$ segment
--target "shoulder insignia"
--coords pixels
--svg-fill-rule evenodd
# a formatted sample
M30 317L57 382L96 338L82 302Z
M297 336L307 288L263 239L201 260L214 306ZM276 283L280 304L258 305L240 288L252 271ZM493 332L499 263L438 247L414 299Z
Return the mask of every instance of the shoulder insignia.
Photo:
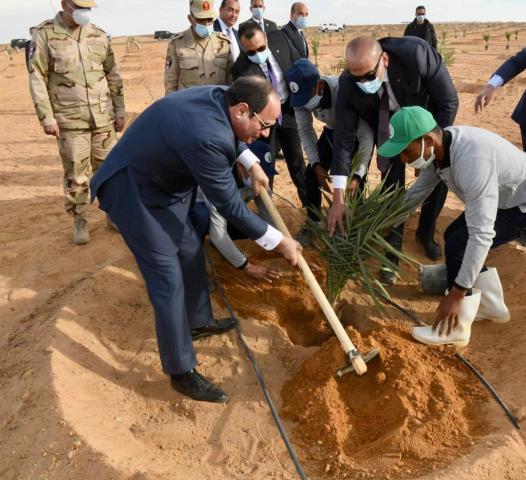
M221 32L213 32L216 33L218 37L224 40L228 40L226 41L230 42L230 38L228 36Z
M184 32L180 32L176 33L170 37L170 41L173 41L178 39L183 38L186 32L187 31L182 31Z

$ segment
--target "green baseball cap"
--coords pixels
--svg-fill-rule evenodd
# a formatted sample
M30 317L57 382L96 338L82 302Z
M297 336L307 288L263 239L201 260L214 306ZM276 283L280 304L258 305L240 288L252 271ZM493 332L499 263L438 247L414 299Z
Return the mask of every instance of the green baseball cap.
M389 127L390 131L389 139L378 149L378 155L389 158L399 155L413 141L432 131L437 125L437 124L431 113L419 106L413 106L409 107L403 107L392 116Z

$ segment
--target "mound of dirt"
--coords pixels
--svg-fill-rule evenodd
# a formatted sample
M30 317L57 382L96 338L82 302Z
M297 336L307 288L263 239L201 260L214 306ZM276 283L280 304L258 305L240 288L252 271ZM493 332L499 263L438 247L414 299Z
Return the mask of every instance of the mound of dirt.
M372 320L365 335L350 327L346 328L362 353L378 347L380 355L368 364L368 373L359 378L351 372L340 379L333 374L347 363L343 351L336 338L331 338L303 363L296 375L285 384L283 390L283 414L295 423L294 439L303 446L312 460L317 461L319 473L334 473L336 478L344 478L349 472L358 473L358 478L405 478L440 468L474 444L474 439L488 433L483 404L485 395L473 378L450 353L438 348L424 348L411 340L407 326L395 321L381 323Z

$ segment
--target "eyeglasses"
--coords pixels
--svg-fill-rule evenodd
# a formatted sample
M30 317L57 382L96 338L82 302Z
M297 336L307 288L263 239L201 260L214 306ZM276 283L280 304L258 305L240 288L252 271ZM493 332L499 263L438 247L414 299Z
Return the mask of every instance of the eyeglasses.
M258 48L254 50L246 50L245 52L247 56L252 56L258 53L262 53L263 52L267 49L267 45L263 45Z
M276 122L270 123L266 123L256 112L252 112L258 121L260 125L260 130L264 130L269 129L276 125Z
M364 80L369 81L373 81L376 79L377 71L378 71L383 54L383 51L378 60L378 61L373 70L363 75L359 76L352 75L350 72L350 75L351 79L356 82L361 82Z

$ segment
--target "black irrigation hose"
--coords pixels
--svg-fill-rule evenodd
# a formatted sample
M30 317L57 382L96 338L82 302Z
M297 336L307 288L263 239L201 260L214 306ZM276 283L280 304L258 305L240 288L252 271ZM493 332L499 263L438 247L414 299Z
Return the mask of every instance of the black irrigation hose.
M461 354L459 352L455 352L455 356L472 372L490 393L502 409L513 425L520 431L521 428L519 421L515 415L511 411L503 399L489 382L476 367ZM392 306L411 319L416 325L421 326L426 325L419 317L409 310L403 307L386 296L380 291L375 292L388 304Z
M223 302L231 317L237 320L236 332L246 354L252 366L258 382L268 405L275 423L297 472L299 477L303 480L308 480L298 459L294 449L286 433L282 422L273 402L265 382L263 375L251 350L244 337L240 324L220 282L212 260L207 250L205 250L207 258L214 276L214 282L216 287L222 298Z

